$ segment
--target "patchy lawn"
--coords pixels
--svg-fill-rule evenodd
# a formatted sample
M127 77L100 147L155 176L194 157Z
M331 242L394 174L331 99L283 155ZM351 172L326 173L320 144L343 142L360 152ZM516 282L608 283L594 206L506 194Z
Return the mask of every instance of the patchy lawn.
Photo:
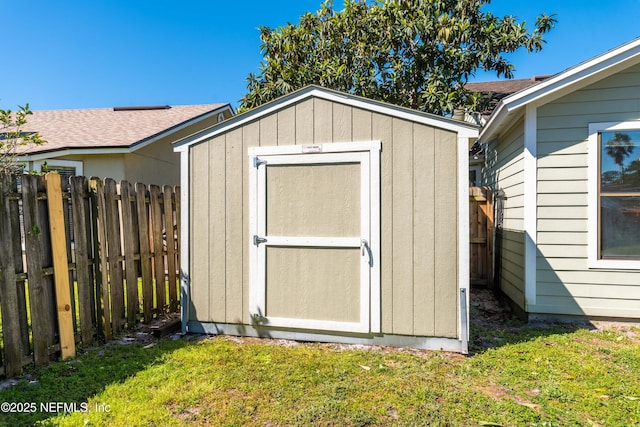
M263 426L296 425L594 425L621 426L640 425L640 328L608 324L598 328L573 325L524 325L501 314L485 310L479 315L476 307L471 356L436 352L325 344L302 344L283 340L191 337L186 339L114 344L85 351L73 361L57 363L28 375L11 388L0 391L0 404L9 404L15 411L35 402L37 410L26 414L3 410L0 422L11 426L39 423L46 425L254 425Z

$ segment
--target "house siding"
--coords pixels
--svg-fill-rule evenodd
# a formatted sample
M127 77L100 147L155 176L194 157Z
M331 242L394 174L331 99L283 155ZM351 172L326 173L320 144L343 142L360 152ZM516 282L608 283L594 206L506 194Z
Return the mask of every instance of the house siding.
M622 270L589 269L588 264L588 169L588 149L598 149L587 145L589 123L600 122L613 122L640 119L640 64L537 108L538 118L537 152L538 156L537 191L538 206L537 238L538 242L536 304L529 306L529 312L540 313L624 317L640 317L640 271Z
M310 98L289 106L190 147L190 259L191 291L189 317L190 321L251 325L249 302L249 223L248 148L257 146L315 144L372 140L380 140L382 144L380 170L381 190L381 330L386 334L456 338L458 334L458 255L457 222L458 202L457 133L318 98Z
M497 140L487 144L485 177L486 183L496 190L503 190L505 197L503 204L503 221L501 245L500 271L495 272L499 275L500 289L522 309L525 305L524 270L524 128L523 119L520 119Z

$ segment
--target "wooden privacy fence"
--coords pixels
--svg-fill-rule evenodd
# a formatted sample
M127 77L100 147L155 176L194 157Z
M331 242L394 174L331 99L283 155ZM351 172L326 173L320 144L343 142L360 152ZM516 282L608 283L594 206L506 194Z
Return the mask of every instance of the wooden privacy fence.
M178 309L178 266L180 210L179 188L121 182L118 186L113 179L71 177L64 190L60 175L52 173L43 176L0 176L0 350L0 372L8 377L18 374L25 364L44 365L60 351L62 359L74 355L77 341L89 346L96 338L109 339L125 328L132 328L140 321L149 322L154 318Z
M470 284L493 286L493 229L494 225L493 212L493 197L492 190L487 187L470 187L469 191L470 235Z

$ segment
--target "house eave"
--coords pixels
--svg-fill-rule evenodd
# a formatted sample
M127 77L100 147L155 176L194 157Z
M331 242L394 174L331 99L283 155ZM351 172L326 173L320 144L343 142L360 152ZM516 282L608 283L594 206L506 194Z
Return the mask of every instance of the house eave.
M538 106L545 104L580 88L607 77L640 62L640 37L627 43L557 74L535 85L508 96L501 101L485 126L480 133L480 139L486 142L495 138L503 129L504 124L525 105L534 103Z
M229 103L225 105L187 120L162 131L154 135L145 138L130 145L129 146L131 152L139 150L159 140L167 137L181 130L198 122L227 111L233 116L233 110Z
M30 154L28 153L17 157L19 162L36 161L50 159L73 155L98 155L121 154L131 153L131 149L128 147L99 147L95 148L64 148L47 151L42 151Z

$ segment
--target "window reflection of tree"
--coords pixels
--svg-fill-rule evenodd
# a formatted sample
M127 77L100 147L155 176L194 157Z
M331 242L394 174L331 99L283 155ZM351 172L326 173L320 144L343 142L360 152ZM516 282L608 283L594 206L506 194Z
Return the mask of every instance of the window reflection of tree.
M620 132L615 132L613 138L612 138L606 142L605 151L607 155L611 157L620 168L620 184L624 184L625 173L624 172L624 160L633 153L635 147L632 143L631 137L629 134Z

